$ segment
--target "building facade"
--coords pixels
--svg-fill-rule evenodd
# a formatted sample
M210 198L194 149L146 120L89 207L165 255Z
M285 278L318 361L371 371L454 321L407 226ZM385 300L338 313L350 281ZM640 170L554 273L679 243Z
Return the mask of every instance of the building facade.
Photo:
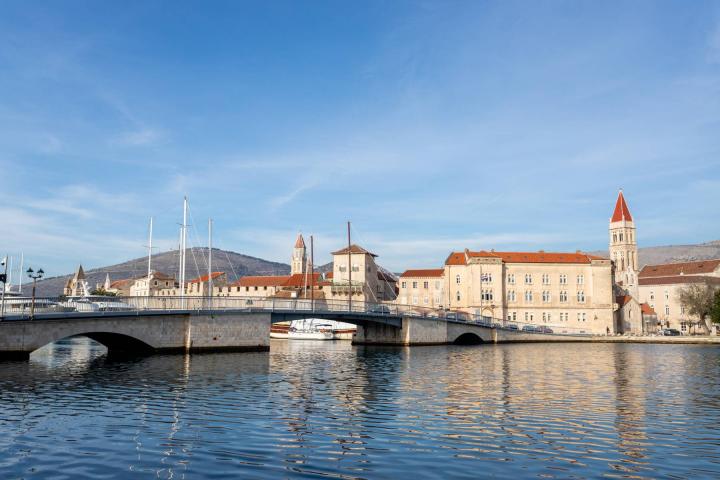
M429 304L431 299L437 307L461 311L485 317L494 321L547 326L558 332L606 333L615 331L613 312L612 266L610 260L579 252L571 253L471 251L466 249L462 252L453 252L447 257L441 277L435 272L410 273L401 277L400 300L413 302L416 296L421 307L424 302L426 290ZM442 288L436 289L435 281L441 278ZM442 295L439 302L435 302L438 292ZM428 289L424 289L426 281Z
M446 298L444 286L444 269L416 269L414 270L407 270L401 274L398 299L399 305L410 305L422 308L434 309L443 308L446 303Z
M333 269L329 284L330 295L328 299L335 300L346 300L350 298L355 301L375 303L394 301L397 296L397 278L379 268L375 260L378 256L354 244L332 253L333 259Z
M174 277L160 272L152 271L149 276L139 278L134 280L130 287L129 292L130 296L136 296L143 297L160 295L163 290L176 288L177 284Z

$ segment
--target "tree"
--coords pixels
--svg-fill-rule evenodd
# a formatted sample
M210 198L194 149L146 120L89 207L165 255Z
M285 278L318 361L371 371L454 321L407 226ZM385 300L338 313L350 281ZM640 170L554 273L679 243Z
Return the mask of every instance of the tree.
M697 322L691 322L691 325L697 324L698 325L702 324L710 331L710 326L705 320L710 316L715 302L716 293L714 288L704 283L699 284L692 284L680 289L678 293L678 299L680 303L685 309L689 315L697 318Z
M710 311L710 316L713 323L720 323L720 288L715 293L714 297L714 301L712 307Z
M90 295L97 296L116 296L116 293L112 292L109 292L104 289L104 287L100 287L96 289L95 289L90 292Z

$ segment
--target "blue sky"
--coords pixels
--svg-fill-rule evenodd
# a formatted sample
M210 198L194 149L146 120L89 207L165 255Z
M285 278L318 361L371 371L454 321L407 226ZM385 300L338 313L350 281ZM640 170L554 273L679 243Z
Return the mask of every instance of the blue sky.
M205 245L207 217L213 216L215 246L286 263L297 231L315 235L318 262L329 260L328 252L342 245L346 219L352 220L355 240L379 254L381 263L394 270L439 265L451 249L599 250L607 248L607 224L620 186L637 221L640 245L706 242L720 237L720 4L711 1L383 2L132 2L0 2L0 223L0 250L24 253L29 262L53 275L69 272L80 262L91 268L145 255L148 216L155 216L155 244L166 250L176 246L183 194L189 195L193 222L191 244Z

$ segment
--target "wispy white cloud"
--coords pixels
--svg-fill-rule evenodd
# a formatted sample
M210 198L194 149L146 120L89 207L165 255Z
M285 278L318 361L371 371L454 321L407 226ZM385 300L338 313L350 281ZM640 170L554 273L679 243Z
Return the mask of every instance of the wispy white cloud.
M116 145L132 147L136 147L147 146L156 144L164 139L164 135L158 130L150 128L144 128L137 130L128 132L118 135L111 140L111 145Z

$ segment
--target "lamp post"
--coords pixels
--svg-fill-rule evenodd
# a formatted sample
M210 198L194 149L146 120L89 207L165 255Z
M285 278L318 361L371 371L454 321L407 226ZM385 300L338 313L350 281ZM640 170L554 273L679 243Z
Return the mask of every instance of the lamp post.
M1 297L0 302L0 321L4 316L5 298L5 294L7 287L7 271L8 265L7 267L8 260L7 255L2 261L1 265L4 269L4 273L0 275L0 282L2 282L2 290L0 293Z
M30 315L31 321L34 317L35 299L36 291L36 284L37 280L42 278L44 276L44 272L42 268L35 272L32 268L28 268L26 272L29 278L33 279L32 295Z

